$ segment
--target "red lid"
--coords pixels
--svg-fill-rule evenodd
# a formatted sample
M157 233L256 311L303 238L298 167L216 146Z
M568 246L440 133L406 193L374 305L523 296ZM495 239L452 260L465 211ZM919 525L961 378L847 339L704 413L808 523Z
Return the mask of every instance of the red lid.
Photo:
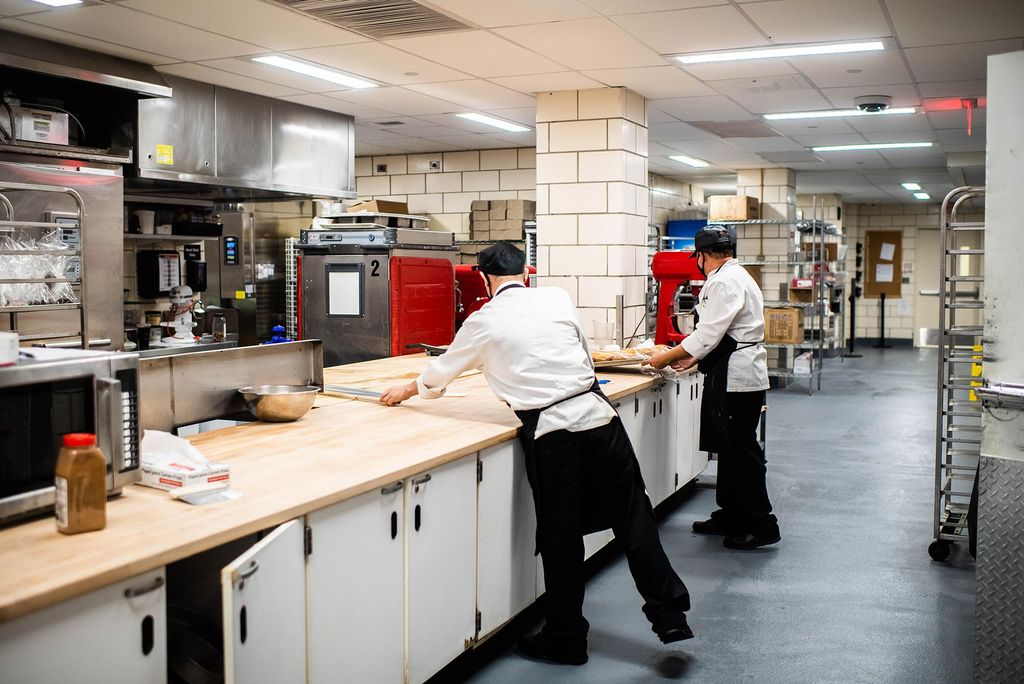
M64 447L90 447L96 445L96 435L89 433L69 433L64 435L63 440Z

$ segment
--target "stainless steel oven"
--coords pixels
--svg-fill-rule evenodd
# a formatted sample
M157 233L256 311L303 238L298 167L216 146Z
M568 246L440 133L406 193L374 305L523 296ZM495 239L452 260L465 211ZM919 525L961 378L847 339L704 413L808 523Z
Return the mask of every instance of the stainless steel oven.
M16 366L0 368L0 523L52 509L54 502L54 470L63 435L72 432L96 433L98 445L107 458L107 495L118 495L125 485L139 479L139 417L138 356L133 354L76 350L32 348L26 350Z

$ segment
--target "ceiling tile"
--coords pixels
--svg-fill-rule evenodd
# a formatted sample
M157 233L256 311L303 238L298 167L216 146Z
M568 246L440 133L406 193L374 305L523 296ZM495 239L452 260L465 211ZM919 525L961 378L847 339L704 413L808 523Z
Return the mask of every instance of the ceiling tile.
M125 0L122 5L197 28L258 45L273 50L282 50L368 41L365 37L269 3L252 0L184 0Z
M771 128L783 134L791 137L800 135L812 136L854 134L855 130L851 127L845 119L832 119L794 120L766 122Z
M687 72L704 81L725 80L740 78L754 78L766 76L773 76L796 73L796 69L786 60L773 59L771 60L752 60L732 62L686 65L682 68Z
M986 0L982 3L959 0L886 0L886 5L895 27L901 44L903 48L1013 38L1024 35L1024 4L1019 0Z
M491 149L508 148L512 146L507 140L503 140L489 135L479 134L462 134L464 135L439 137L434 139L439 142L454 145L466 149Z
M933 128L938 129L954 129L965 130L967 126L967 111L962 109L958 110L930 112L926 115ZM987 117L985 108L975 109L972 113L972 127L975 131L985 128Z
M624 86L650 99L710 95L714 95L715 91L675 66L659 66L622 69L590 70L584 73L608 86Z
M248 57L212 60L201 62L206 66L307 92L321 92L336 91L340 88L338 84L307 76L253 61Z
M343 91L330 94L341 100L411 116L461 111L459 105L399 87L379 88Z
M913 142L938 142L937 134L930 127L906 132L886 132L864 133L865 138L872 143ZM927 153L929 149L916 149L910 148L912 152L919 154Z
M965 80L958 81L922 83L918 86L922 97L927 98L970 97L984 97L987 93L986 80Z
M688 154L702 158L707 157L709 161L714 161L720 158L742 157L747 153L720 139L703 139L699 140L673 141L661 142L667 146Z
M464 147L441 142L431 139L427 139L407 137L402 142L401 152L406 153L423 153L453 151L468 149Z
M808 148L817 146L836 145L861 144L866 142L866 138L862 135L858 133L816 134L810 132L807 134L795 134L791 136L794 141L803 146Z
M473 75L486 78L563 71L565 67L491 33L484 31L468 31L388 41L389 45L410 53L439 62Z
M774 0L774 1L745 4L742 9L758 27L776 43L819 42L865 38L888 37L891 31L877 0Z
M759 113L771 113L828 109L830 103L815 90L809 87L803 90L783 90L745 94L732 94L732 98L750 112Z
M652 124L649 129L649 139L659 141L715 139L715 136L703 130L685 123L677 121L672 122Z
M728 0L644 0L640 2L633 0L583 0L583 2L595 10L607 16L616 15L675 10L728 4Z
M894 107L920 106L921 101L916 88L911 84L886 84L871 86L869 91L860 86L854 87L822 88L821 91L835 108L851 108L855 107L854 101L856 97L867 95L888 95L892 97Z
M25 20L42 25L140 50L163 54L185 61L207 60L236 55L254 54L266 51L259 46L238 41L115 5L98 5L63 9L58 12L47 12L25 16Z
M437 83L409 85L408 89L471 108L482 109L508 108L530 106L534 101L532 97L483 80L468 80Z
M521 45L574 69L626 68L640 66L657 66L665 64L665 60L655 51L646 46L624 30L605 18L594 18L500 29L495 32Z
M362 141L383 144L391 146L395 146L400 139L404 137L402 134L387 129L357 124L355 127L355 138Z
M650 127L656 124L663 123L677 122L678 120L674 117L654 106L654 102L649 101L647 108L648 123Z
M301 95L285 96L281 98L321 109L353 115L359 121L363 119L378 119L395 117L395 113L342 101L330 96L319 94L299 94Z
M141 62L147 64L154 65L174 63L181 61L173 57L151 53L147 51L134 49L95 39L16 19L0 19L0 28L11 31L80 48L91 50L114 56Z
M589 89L602 87L602 83L573 71L564 71L553 73L515 76L489 79L493 82L510 89L529 94L562 90L572 90Z
M485 112L493 116L529 126L535 126L536 122L536 107L525 107L523 108L495 109L491 110L485 110Z
M923 156L919 154L911 154L914 150L897 151L884 151L883 156L892 167L898 169L905 169L916 168L925 165L939 165L945 163L945 154L929 155Z
M859 132L866 133L902 132L908 131L925 130L931 129L931 123L926 115L922 113L910 115L891 115L869 116L850 117L846 119L850 125Z
M925 82L985 79L987 74L987 56L1020 50L1024 44L1021 39L1014 39L963 44L904 49L912 71L917 81Z
M972 136L968 136L966 126L958 129L943 129L935 131L935 138L945 147L945 145L962 143L963 144L974 143L985 140L985 135L984 131L974 131Z
M596 17L597 13L578 0L515 0L511 2L482 2L478 0L431 0L430 4L450 14L483 27L493 27L552 22L591 17Z
M358 156L383 155L402 153L404 150L398 147L390 147L382 145L363 142L357 139L355 142L355 154Z
M664 54L694 52L758 46L769 43L734 6L726 5L694 9L615 16L612 20L658 52Z
M361 44L288 51L291 55L346 72L388 84L395 85L464 79L471 76L425 59L406 53L381 43L359 43ZM412 73L416 76L406 75Z
M225 87L271 97L279 97L299 94L303 91L212 68L204 65L192 63L177 63L179 64L164 65L157 68L159 72Z
M725 139L731 144L745 151L760 153L765 152L803 151L804 147L798 143L786 137L781 137L769 138L760 137L750 138L729 138Z
M817 87L869 86L877 84L898 84L909 83L913 80L897 50L888 50L880 52L860 53L845 55L828 55L795 59L790 62L812 81Z
M684 121L742 120L752 118L750 113L725 96L718 95L703 97L660 99L654 101L655 106L672 115Z
M820 159L813 154L802 149L798 151L765 152L760 155L769 161L778 164L796 163L800 162L809 163L820 163Z

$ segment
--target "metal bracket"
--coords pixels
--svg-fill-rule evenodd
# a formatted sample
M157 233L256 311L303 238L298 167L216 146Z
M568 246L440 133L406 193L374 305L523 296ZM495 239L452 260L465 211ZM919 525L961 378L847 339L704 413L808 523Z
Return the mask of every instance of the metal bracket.
M973 390L980 397L984 406L990 408L1024 410L1024 384L1006 383L991 383Z

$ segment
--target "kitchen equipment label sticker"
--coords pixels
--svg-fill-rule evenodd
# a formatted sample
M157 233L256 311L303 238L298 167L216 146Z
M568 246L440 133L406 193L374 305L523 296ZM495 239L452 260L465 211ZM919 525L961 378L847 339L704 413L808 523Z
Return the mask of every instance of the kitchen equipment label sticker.
M158 144L155 146L156 150L156 163L162 165L174 165L174 149L173 145L162 144Z

